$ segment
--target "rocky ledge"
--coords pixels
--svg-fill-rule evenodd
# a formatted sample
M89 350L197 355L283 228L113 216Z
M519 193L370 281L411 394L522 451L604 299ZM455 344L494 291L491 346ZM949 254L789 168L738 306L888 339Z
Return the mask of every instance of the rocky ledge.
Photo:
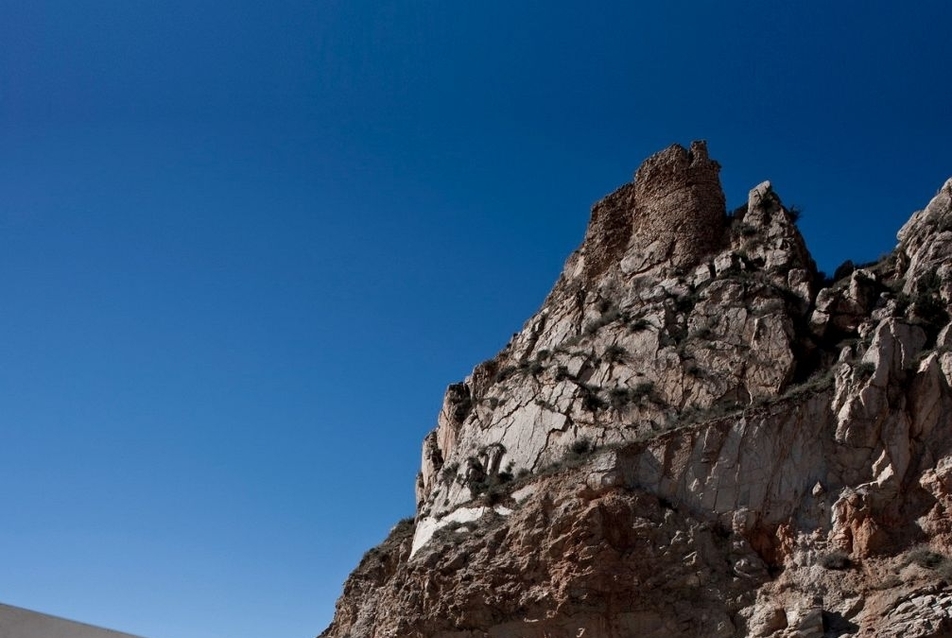
M333 622L321 638L604 638L624 636L917 636L952 636L952 327L952 179L899 231L897 249L874 264L842 266L831 279L818 272L796 226L796 211L786 207L767 181L751 190L746 205L728 214L718 178L719 168L700 141L687 149L675 145L644 161L633 181L594 205L587 234L541 308L500 353L448 388L435 430L424 440L415 519L400 523L381 546L368 552L345 585Z

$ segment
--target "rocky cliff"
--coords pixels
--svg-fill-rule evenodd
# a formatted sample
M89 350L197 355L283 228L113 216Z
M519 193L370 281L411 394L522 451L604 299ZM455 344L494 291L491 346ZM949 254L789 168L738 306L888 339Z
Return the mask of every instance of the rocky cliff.
M784 206L767 181L753 188L745 206L728 213L718 177L719 166L699 141L687 149L675 145L645 160L632 181L594 205L586 236L541 308L496 357L477 366L466 380L448 388L436 428L424 441L415 520L401 522L382 545L369 552L348 580L325 638L587 638L675 636L952 636L952 372L952 179L899 231L897 248L878 262L860 267L847 263L830 279L818 273L796 226L796 212Z

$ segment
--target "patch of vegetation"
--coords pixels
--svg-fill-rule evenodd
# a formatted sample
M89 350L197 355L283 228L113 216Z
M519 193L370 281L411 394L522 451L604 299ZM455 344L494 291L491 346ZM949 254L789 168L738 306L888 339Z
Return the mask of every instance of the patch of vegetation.
M593 389L589 386L582 385L583 391L582 402L583 408L590 412L595 412L607 408L609 403L599 396L597 389Z
M461 532L472 532L477 525L473 522L468 522L452 521L437 530L433 535L433 540L437 542L450 542L456 544L462 541L464 536Z
M629 327L632 331L637 332L645 330L649 328L651 324L644 317L640 317L635 319L629 323Z
M775 193L770 189L768 189L759 196L758 205L766 212L771 212L778 203L778 199Z
M627 405L632 402L631 395L631 389L626 387L619 387L613 388L609 391L609 402L611 406L617 410L623 409Z
M455 480L457 473L459 469L459 463L455 462L448 464L444 465L441 471L441 476L444 482L449 482Z
M674 298L674 308L676 312L688 314L693 310L699 300L698 294L692 292L682 296Z
M584 333L590 336L594 334L603 327L620 319L622 315L619 309L609 302L603 302L609 304L604 306L600 304L600 308L604 307L599 318L588 323L584 329Z
M855 381L859 382L863 382L871 378L875 371L875 364L871 362L864 361L856 363L853 367L853 376Z
M400 520L394 527L392 531L392 535L404 535L413 532L415 528L415 518L411 516L412 517L406 517Z
M648 381L639 383L633 387L629 387L623 386L614 388L609 391L609 402L614 409L620 410L630 404L640 403L643 398L653 398L654 388L654 383Z
M915 564L923 568L935 570L949 560L945 555L931 550L928 546L918 546L912 549L907 553L904 561L906 565L911 564Z
M802 216L803 211L801 207L794 205L790 205L792 206L786 208L787 214L791 222L795 224L798 223Z
M949 315L946 309L945 304L937 294L920 294L913 303L912 309L915 315L923 321L928 327L940 328L949 322Z
M928 546L918 546L909 551L906 556L906 564L915 564L926 569L932 570L938 578L947 583L952 583L952 559L945 555L931 550Z
M631 390L631 394L634 400L639 400L644 397L650 398L654 398L654 383L650 381L637 383Z
M910 306L913 317L921 323L927 334L929 344L934 343L940 329L948 323L950 318L946 305L940 295L942 281L935 267L916 280L915 295L911 300ZM900 300L897 295L897 307Z
M605 349L604 358L608 363L619 363L624 361L628 354L625 348L616 344L612 344Z
M879 582L872 585L872 589L879 591L891 589L899 586L902 584L902 580L895 574L890 574Z
M832 387L835 379L835 372L833 368L816 370L811 376L801 383L789 387L785 392L783 396L785 398L795 397L806 393L819 392Z
M578 459L594 452L595 446L588 437L581 437L572 442L572 443L569 447L569 457L573 459Z
M494 381L497 383L501 382L511 377L517 373L519 369L515 366L505 366L498 370L494 376Z
M742 237L751 237L757 235L758 231L756 227L752 225L747 223L742 222L737 225L737 233Z
M818 562L820 566L826 569L836 571L849 569L854 565L848 554L838 550L824 554L819 558Z

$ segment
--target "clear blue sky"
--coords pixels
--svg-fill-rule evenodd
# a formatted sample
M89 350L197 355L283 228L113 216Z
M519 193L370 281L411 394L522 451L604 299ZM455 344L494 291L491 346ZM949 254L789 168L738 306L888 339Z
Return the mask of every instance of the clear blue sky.
M494 354L536 309L584 232L590 204L627 180L642 158L672 143L704 138L720 163L729 206L739 205L757 182L770 178L785 201L805 210L801 226L822 269L832 271L843 259L870 260L891 249L898 226L952 174L952 5L946 0L907 2L601 2L529 1L247 0L1 0L0 5L0 533L0 601L156 638L306 638L325 628L346 575L396 520L411 514L421 438L433 426L445 387Z

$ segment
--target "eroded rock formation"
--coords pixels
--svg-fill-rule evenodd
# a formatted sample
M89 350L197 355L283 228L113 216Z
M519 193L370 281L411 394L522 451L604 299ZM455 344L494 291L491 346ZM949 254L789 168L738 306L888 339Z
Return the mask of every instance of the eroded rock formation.
M646 160L632 182L595 205L588 231L542 307L496 357L479 365L467 379L448 388L436 429L424 441L415 519L399 525L384 544L368 553L348 581L325 638L544 638L646 636L952 636L952 435L952 333L948 311L952 296L952 180L900 230L897 250L873 265L843 267L833 282L818 273L789 211L767 181L751 190L746 206L727 215L717 170L702 142L672 147Z

